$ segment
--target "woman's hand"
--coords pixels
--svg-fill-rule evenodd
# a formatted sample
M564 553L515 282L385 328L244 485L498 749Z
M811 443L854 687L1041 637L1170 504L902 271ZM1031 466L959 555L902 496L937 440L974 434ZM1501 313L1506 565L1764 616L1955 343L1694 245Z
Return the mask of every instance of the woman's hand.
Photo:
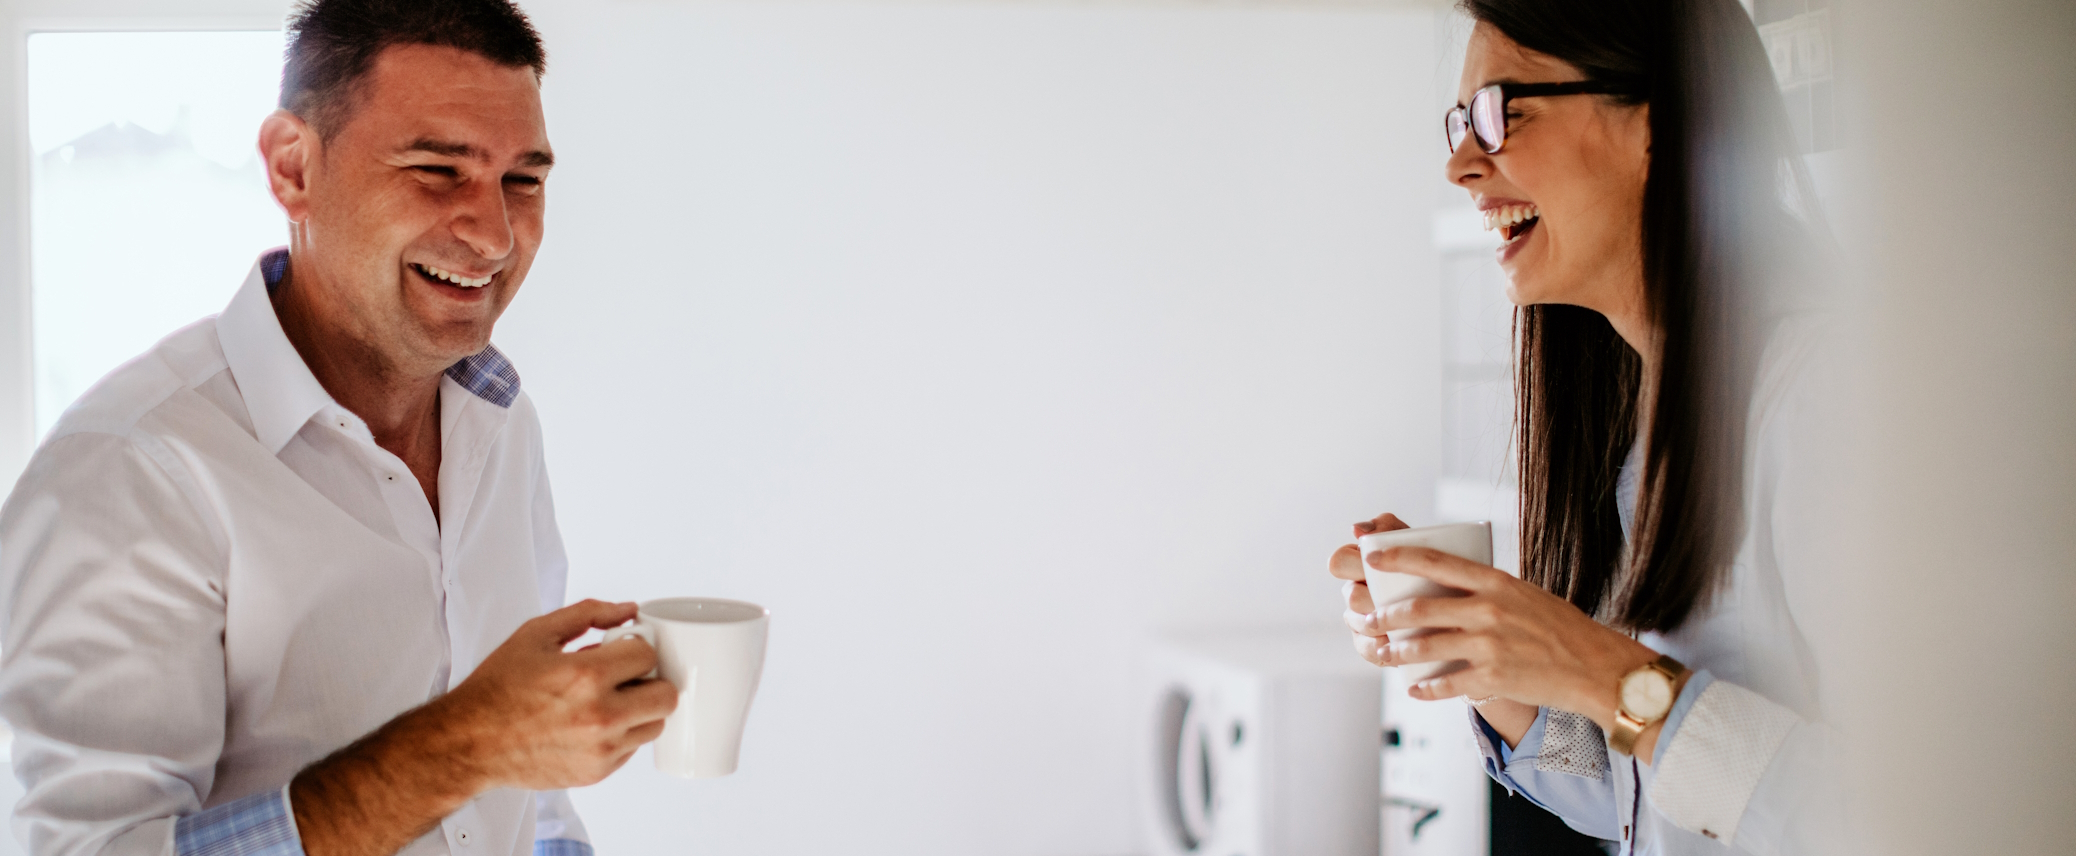
M1353 641L1357 654L1375 665L1388 665L1379 659L1382 647L1386 642L1384 630L1371 628L1368 618L1376 611L1368 590L1360 548L1355 544L1347 544L1337 549L1330 559L1329 570L1334 577L1344 580L1342 591L1347 610L1343 617L1354 633ZM1392 514L1388 513L1354 525L1354 533L1357 538L1374 533L1409 528L1407 524Z
M1375 647L1371 662L1387 666L1460 660L1470 663L1466 669L1418 682L1409 690L1412 697L1431 700L1463 695L1475 698L1497 696L1530 706L1546 706L1586 715L1608 731L1614 726L1620 678L1657 658L1657 653L1624 634L1601 625L1567 601L1497 569L1431 549L1398 546L1369 556L1369 565L1381 571L1412 574L1469 593L1461 597L1411 598L1363 615L1358 607L1369 602L1365 585L1361 605L1350 596L1350 626ZM1386 632L1429 627L1437 632L1395 643L1382 637Z
M1386 650L1386 629L1379 623L1366 581L1363 561L1358 544L1348 544L1338 549L1330 559L1330 573L1344 580L1343 593L1345 603L1344 622L1349 626L1357 653L1371 663L1381 666L1391 665ZM1501 698L1479 701L1480 713L1510 746L1516 746L1537 718L1537 708ZM1410 528L1393 514L1385 514L1371 520L1354 524L1354 534L1358 538L1371 533Z

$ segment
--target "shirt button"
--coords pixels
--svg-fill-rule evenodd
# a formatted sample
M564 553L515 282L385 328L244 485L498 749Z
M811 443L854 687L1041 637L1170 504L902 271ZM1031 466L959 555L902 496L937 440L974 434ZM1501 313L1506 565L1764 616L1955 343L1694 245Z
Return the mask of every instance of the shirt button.
M465 829L457 829L456 836L459 843L466 845L471 842L471 835L469 831Z

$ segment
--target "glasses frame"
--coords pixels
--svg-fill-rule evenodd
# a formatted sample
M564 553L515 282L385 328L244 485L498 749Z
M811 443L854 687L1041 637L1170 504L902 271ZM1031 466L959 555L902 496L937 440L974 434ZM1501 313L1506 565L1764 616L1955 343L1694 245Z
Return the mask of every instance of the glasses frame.
M1639 95L1635 87L1608 81L1587 80L1583 81L1548 83L1497 83L1484 86L1475 92L1469 105L1458 104L1445 113L1445 137L1451 155L1455 153L1465 139L1475 137L1481 150L1487 154L1498 154L1504 146L1507 128L1506 113L1508 104L1515 98L1592 94ZM1481 115L1496 126L1496 139L1489 139L1479 120Z

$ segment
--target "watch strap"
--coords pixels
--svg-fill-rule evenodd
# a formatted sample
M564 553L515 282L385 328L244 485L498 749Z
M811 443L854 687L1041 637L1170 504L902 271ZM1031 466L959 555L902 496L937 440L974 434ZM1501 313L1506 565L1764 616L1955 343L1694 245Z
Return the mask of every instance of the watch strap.
M1607 734L1609 748L1620 754L1633 756L1635 744L1644 729L1648 728L1650 724L1634 718L1625 711L1618 709L1614 729Z

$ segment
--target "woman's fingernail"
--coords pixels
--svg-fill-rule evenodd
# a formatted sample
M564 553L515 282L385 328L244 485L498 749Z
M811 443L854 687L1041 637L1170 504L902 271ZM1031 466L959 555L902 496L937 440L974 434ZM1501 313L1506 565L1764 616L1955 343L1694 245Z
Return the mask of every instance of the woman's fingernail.
M1354 524L1355 531L1369 533L1375 529L1375 524L1371 521L1362 521Z

